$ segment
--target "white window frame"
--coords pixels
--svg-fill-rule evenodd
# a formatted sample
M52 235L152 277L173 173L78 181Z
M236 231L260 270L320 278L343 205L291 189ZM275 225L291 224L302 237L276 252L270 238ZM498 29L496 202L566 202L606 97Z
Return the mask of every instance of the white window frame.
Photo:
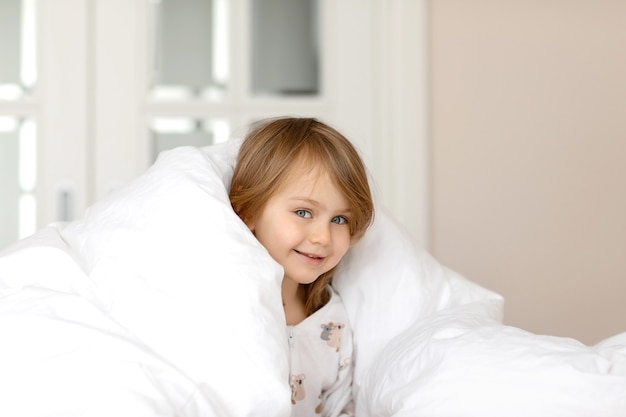
M235 129L255 119L279 114L316 115L343 131L360 149L373 176L379 199L423 246L428 246L428 161L426 33L427 9L425 0L320 0L322 31L322 94L315 98L256 98L248 96L247 60L249 11L246 0L229 0L232 80L227 100L222 103L191 101L183 103L160 103L147 98L148 0L38 0L38 89L33 97L9 108L12 113L34 115L39 132L38 223L40 227L59 218L59 194L65 190L72 193L73 213L79 217L87 206L104 197L112 190L143 173L151 163L148 127L150 119L157 116L176 115L204 118L213 115L226 118ZM0 102L0 112L7 113L8 107Z

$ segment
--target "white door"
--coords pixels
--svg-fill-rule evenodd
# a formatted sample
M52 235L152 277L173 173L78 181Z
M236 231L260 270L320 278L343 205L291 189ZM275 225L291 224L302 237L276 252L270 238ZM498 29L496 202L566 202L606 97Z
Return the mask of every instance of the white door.
M69 219L84 209L87 202L87 186L89 178L87 165L89 110L88 106L87 15L87 2L80 0L1 0L0 8L0 249L52 221Z

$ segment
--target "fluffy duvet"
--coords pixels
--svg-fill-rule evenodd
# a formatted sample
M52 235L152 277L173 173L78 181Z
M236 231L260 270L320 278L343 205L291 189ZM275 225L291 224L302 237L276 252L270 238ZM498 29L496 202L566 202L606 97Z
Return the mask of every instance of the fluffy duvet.
M227 416L288 416L290 411L283 315L280 302L281 269L262 248L230 208L226 192L238 143L231 142L203 149L186 147L164 152L145 174L90 208L82 219L69 223L51 225L0 253L0 416ZM354 389L358 416L500 417L505 416L626 416L626 332L591 347L571 339L537 335L501 324L502 297L478 286L445 267L412 243L387 212L379 207L373 228L343 261L333 284L344 300L352 321L356 352Z

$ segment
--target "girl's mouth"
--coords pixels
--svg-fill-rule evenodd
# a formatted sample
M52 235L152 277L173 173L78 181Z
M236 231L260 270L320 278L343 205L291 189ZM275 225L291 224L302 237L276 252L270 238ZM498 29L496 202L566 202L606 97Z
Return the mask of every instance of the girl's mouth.
M305 253L306 252L301 252L297 250L295 250L295 252L302 256L315 261L320 261L324 259L325 257L313 254Z

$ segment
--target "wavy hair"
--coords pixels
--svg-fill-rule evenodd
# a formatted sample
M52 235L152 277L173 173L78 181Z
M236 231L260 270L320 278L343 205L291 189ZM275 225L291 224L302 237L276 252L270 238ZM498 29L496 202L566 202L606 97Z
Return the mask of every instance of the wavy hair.
M343 135L333 128L313 118L297 118L288 117L262 121L248 133L240 148L236 163L229 194L232 208L247 225L255 221L269 200L287 180L292 170L303 166L318 167L327 172L334 183L347 200L351 213L349 227L352 244L360 239L372 222L374 214L374 206L364 164L355 148ZM328 302L329 295L325 288L331 283L335 267L309 284L301 284L305 297L306 315L310 315Z

